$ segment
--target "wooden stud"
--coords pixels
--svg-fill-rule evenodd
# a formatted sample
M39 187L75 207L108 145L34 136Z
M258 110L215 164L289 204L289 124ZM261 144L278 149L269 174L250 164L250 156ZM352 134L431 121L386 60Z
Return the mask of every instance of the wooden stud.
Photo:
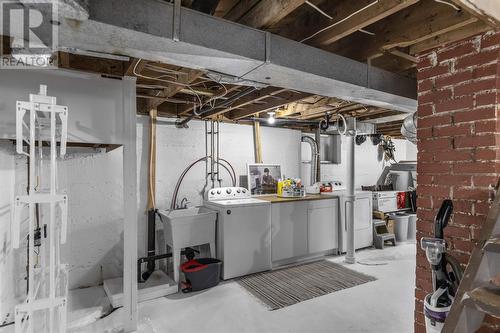
M303 0L262 0L256 4L238 20L239 23L256 28L266 28L278 22L306 2ZM241 1L242 5L246 7L248 1Z
M448 32L423 41L417 44L410 46L410 54L418 54L422 52L430 50L448 43L454 42L491 30L491 27L487 25L482 21L476 21L463 27L459 29Z
M156 135L157 109L150 109L150 124L149 147L149 162L148 185L148 197L147 210L155 209L156 205L155 199L156 187L156 150L157 152L156 143Z
M254 144L255 159L255 163L263 163L262 154L262 148L261 137L260 124L258 121L254 121L253 124Z

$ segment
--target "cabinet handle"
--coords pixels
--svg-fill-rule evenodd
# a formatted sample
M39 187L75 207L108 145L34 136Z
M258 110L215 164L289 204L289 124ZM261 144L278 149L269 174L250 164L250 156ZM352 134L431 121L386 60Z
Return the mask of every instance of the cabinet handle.
M344 204L344 222L345 230L347 233L347 220L346 216L347 210L347 200Z

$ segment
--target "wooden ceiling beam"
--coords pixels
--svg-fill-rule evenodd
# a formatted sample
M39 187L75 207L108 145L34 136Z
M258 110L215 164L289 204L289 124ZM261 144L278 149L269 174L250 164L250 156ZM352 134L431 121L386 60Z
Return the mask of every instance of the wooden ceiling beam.
M125 76L136 76L134 73L134 68L136 72L140 74L144 68L146 64L146 61L141 61L143 60L136 58L132 58L134 59L130 59L125 72Z
M189 89L187 85L192 83L201 76L203 75L203 71L188 69L178 69L188 75L178 75L178 80L176 81L181 84L170 84L163 89L163 93L161 97L166 98L172 97L178 93L185 89ZM153 109L157 107L165 101L159 99L154 100L149 100L149 108Z
M122 77L127 70L128 66L128 62L118 60L101 58L74 54L63 52L58 52L58 64L59 68L69 69L111 76L116 77Z
M259 113L264 112L278 108L290 103L296 102L305 98L306 98L312 95L308 93L290 91L283 91L279 93L280 99L270 99L268 103L257 105L259 104L252 104L248 105L240 110L233 110L225 114L229 119L233 120L237 120L254 115Z
M358 60L363 61L397 47L406 47L420 42L441 34L455 30L477 21L477 18L472 17L466 12L457 12L450 7L430 0L421 0L418 4L401 11L371 26L369 31L375 34L370 37L359 33L351 38L344 39L325 48L330 51L336 53Z
M415 68L417 64L404 58L396 56L392 54L387 52L375 58L369 60L369 62L372 66L380 68L392 72L401 73L407 71L408 69Z
M319 96L322 97L313 103L292 103L285 106L283 110L278 110L276 117L286 117L295 114L302 114L309 111L313 111L322 108L327 107L333 104L332 108L344 101L335 98L323 97Z
M227 91L224 89L220 89L220 90L216 92L218 93L206 102L208 103L213 101L217 99L216 95L217 96L220 96L222 92L226 93L225 99L226 98L233 92L238 92L239 86L226 86ZM192 112L194 108L195 103L192 103L178 108L178 114L179 116L186 115Z
M347 15L347 13L341 13L346 16L342 18L337 17L332 20L330 25L319 30L325 29L324 31L319 33L314 37L308 40L308 44L319 46L332 44L332 43L370 25L406 8L418 2L420 0L379 0L378 2L370 1L370 3L358 10ZM352 1L344 1L347 2L354 2Z
M303 0L262 0L255 4L255 1L240 1L242 8L248 8L252 3L254 5L238 19L239 23L256 28L267 28L278 22L306 2ZM239 4L230 12L242 11L242 9L236 8L241 5ZM229 12L228 16L231 16Z
M359 121L366 121L375 119L379 118L392 116L400 114L402 112L396 111L383 109L379 109L366 115L364 115L357 117L358 122Z
M435 36L429 39L427 39L414 45L410 46L410 54L418 54L435 48L445 44L458 41L475 35L479 33L485 32L492 29L486 24L482 21L477 21L463 27L459 29Z
M496 28L500 28L500 6L498 0L452 0L452 2L468 12L472 15L480 19L492 27Z
M257 4L260 0L240 0L237 4L232 7L224 16L225 19L232 21L237 21L240 19Z
M226 113L236 109L240 109L252 104L258 102L262 101L273 95L282 94L280 93L290 92L286 89L274 87L267 87L262 89L261 89L251 93L241 98L236 101L230 106L220 110L219 114ZM279 100L278 103L282 103L281 105L287 104ZM232 120L234 118L228 117Z

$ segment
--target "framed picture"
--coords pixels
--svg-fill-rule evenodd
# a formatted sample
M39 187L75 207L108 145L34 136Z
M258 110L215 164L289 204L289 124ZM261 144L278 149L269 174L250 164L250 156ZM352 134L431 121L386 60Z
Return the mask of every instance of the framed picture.
M256 195L277 194L277 184L278 180L282 178L280 165L272 164L248 164L247 168L248 182L248 188L252 195Z

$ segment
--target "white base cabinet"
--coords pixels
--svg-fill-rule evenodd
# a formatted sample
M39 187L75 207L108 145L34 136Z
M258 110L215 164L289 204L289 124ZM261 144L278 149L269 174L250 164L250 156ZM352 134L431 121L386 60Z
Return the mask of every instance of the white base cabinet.
M305 257L317 253L333 250L338 248L338 199L333 198L331 199L305 201L298 201L279 203L272 203L271 209L272 213L272 239L271 243L272 253L272 262L282 261L287 259Z
M307 224L308 226L308 253L311 254L322 252L338 248L338 200L319 200L317 201L313 201L309 203Z

